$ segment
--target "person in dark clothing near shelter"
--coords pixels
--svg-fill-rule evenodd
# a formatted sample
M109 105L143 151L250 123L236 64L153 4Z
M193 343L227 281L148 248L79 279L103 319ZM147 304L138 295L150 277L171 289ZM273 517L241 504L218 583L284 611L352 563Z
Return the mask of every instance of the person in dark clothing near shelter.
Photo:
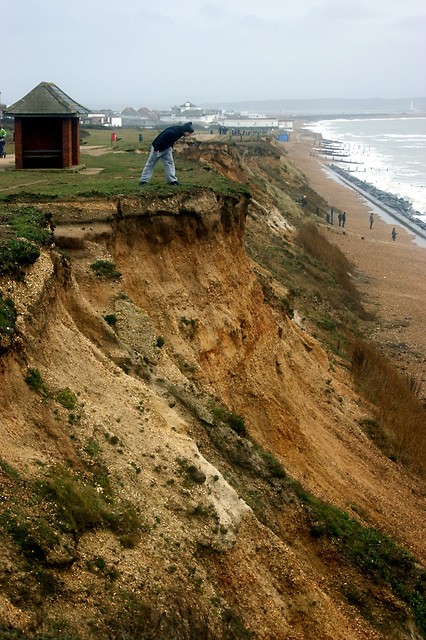
M188 122L182 125L174 125L166 128L153 140L149 155L139 180L141 186L149 182L153 174L155 167L159 160L162 160L164 166L167 182L172 185L178 185L179 183L176 177L173 155L173 146L180 138L188 136L194 132L192 122Z

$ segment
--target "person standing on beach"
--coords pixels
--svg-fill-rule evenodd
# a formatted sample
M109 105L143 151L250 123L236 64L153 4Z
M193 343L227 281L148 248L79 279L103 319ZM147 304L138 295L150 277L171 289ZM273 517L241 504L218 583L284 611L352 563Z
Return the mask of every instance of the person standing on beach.
M393 242L394 241L396 240L397 233L395 227L393 227L392 230L391 234Z
M343 213L339 212L338 217L338 226L341 227L342 225L342 214Z
M341 218L341 226L344 227L345 227L346 217L346 212L343 212Z
M370 223L370 228L371 230L373 226L374 218L373 213L370 213L370 219L369 217Z
M180 138L188 136L194 132L192 122L188 122L183 125L177 125L171 126L165 129L153 140L148 158L139 180L139 185L143 186L149 182L153 174L155 167L159 160L162 160L164 166L167 182L171 185L178 185L179 183L175 174L175 166L173 156L173 146Z
M334 223L334 209L335 208L331 207L330 212L330 224L333 225Z

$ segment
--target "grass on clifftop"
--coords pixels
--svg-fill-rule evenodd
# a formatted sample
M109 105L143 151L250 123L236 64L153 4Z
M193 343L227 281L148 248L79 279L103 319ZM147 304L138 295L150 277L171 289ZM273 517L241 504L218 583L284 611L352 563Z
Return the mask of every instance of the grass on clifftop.
M177 189L166 184L162 163L159 164L150 183L142 189L138 183L141 172L148 156L151 142L157 131L143 132L143 142L138 142L138 132L133 129L123 129L118 135L118 141L111 145L111 130L86 130L81 149L81 166L77 169L16 170L13 168L0 172L0 208L2 203L26 201L30 202L69 199L116 197L120 195L135 196L157 193L169 193ZM197 162L179 157L179 141L175 147L174 159L178 178L181 184L179 189L192 189L207 188L219 193L247 193L247 187L229 180ZM101 169L100 173L89 173L83 169ZM97 151L90 147L98 147Z
M181 186L173 187L166 183L163 167L160 163L151 182L142 189L137 182L146 160L151 142L157 131L149 131L142 142L138 142L138 131L124 129L113 147L110 142L111 131L94 129L87 132L83 139L87 144L82 146L80 171L70 170L29 170L17 171L13 169L0 171L0 276L9 275L15 278L21 277L23 268L34 263L40 255L39 247L51 243L50 215L37 209L37 203L55 202L63 200L79 201L86 199L101 199L125 195L131 197L167 196L178 191L209 189L222 195L248 194L247 186L231 181L197 162L180 158L178 150L174 156ZM98 147L96 156L87 148ZM83 169L101 169L95 173L87 172Z

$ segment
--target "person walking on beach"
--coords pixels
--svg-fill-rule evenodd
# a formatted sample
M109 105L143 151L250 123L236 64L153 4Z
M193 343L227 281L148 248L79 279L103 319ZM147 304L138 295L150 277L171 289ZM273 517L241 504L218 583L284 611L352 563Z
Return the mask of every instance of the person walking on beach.
M334 209L335 208L331 207L330 212L330 224L333 225L334 223Z
M139 180L139 185L143 186L149 182L152 177L155 167L160 159L163 163L167 182L171 185L178 185L179 183L176 177L175 170L175 166L173 156L173 146L180 138L188 136L194 132L192 122L188 122L182 125L177 125L171 126L165 129L153 140L148 158Z
M391 234L393 242L394 241L396 240L397 233L395 227L393 227L392 230Z
M338 226L341 227L342 225L342 214L343 213L339 212L338 217Z
M344 229L345 226L346 218L346 212L343 212L341 218L341 225Z
M373 226L374 218L373 213L370 213L370 219L369 217L370 223L370 228L371 230Z

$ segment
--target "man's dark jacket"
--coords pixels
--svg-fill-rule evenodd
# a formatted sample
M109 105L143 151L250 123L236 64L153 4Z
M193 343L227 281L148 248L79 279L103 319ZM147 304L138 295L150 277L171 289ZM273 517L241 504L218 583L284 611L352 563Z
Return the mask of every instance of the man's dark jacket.
M162 131L157 137L153 140L152 145L155 151L165 151L168 147L173 147L174 143L184 136L185 132L189 132L190 133L194 131L191 123L187 123L183 125L177 125L171 126Z

